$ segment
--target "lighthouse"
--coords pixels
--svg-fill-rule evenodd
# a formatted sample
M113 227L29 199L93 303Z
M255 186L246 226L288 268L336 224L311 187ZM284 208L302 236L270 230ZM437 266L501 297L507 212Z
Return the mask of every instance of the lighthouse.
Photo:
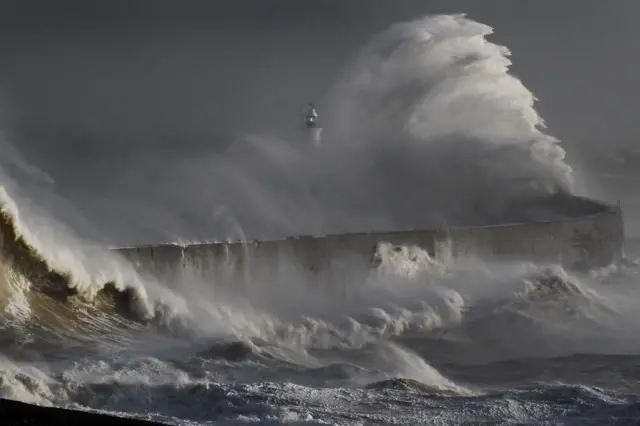
M320 144L320 136L322 129L318 125L318 116L317 112L313 103L310 103L306 114L304 118L304 124L307 130L308 136L311 144L316 145L316 146Z

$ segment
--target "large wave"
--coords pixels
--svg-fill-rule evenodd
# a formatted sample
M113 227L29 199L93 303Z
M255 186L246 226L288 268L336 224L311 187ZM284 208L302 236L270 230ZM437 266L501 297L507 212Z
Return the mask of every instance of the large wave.
M339 79L326 101L327 115L323 123L326 133L321 148L296 149L282 140L259 137L231 147L223 156L175 164L163 180L153 182L154 190L138 201L182 218L190 217L203 238L232 233L244 237L266 237L323 232L352 232L360 230L425 227L451 223L482 223L503 220L508 204L552 192L571 190L570 168L563 162L563 153L556 140L538 130L543 123L533 108L534 96L509 72L508 50L487 40L492 28L461 16L433 16L393 26L366 45ZM55 185L48 175L28 165L7 142L2 141L2 171L3 239L5 258L38 289L63 299L75 294L91 302L105 287L128 295L135 316L146 321L156 317L162 306L185 304L183 295L173 294L174 283L160 283L143 277L128 263L96 242L105 234L118 232L109 228L94 230L75 206L55 194ZM145 178L124 172L113 176L124 176L132 186ZM198 221L197 209L214 217L207 222ZM169 205L163 204L179 194L186 196ZM198 299L196 291L190 289L192 302ZM106 204L119 204L105 195ZM210 306L201 305L202 312L212 311ZM136 215L140 210L133 208L129 214Z
M324 137L321 147L309 147L301 128L298 136L282 136L283 130L273 128L259 134L240 134L226 139L224 152L213 150L221 141L212 139L210 148L202 152L168 156L162 151L147 150L140 158L120 162L101 180L99 192L86 188L74 194L85 211L105 229L112 244L138 244L181 239L264 239L296 235L433 227L449 224L481 224L505 220L505 205L518 198L572 190L571 169L564 160L564 153L558 141L544 132L544 123L534 109L535 96L510 72L509 49L489 40L492 28L462 16L431 16L393 26L375 37L350 61L317 105ZM94 141L89 134L86 144L105 143L101 137ZM292 122L302 118L292 113Z
M0 160L0 286L3 354L1 395L37 402L135 411L127 401L143 392L147 406L170 415L195 415L171 401L181 391L210 395L227 387L229 399L236 391L219 383L286 381L308 386L356 386L397 377L421 381L429 393L467 394L473 391L447 378L429 364L458 356L462 362L488 362L526 355L553 356L608 349L617 353L640 351L635 334L638 322L632 288L609 288L588 277L577 278L557 266L520 264L497 265L439 263L417 247L381 250L378 268L363 272L347 262L331 283L302 272L284 256L270 273L248 283L242 275L216 273L225 265L212 265L215 275L185 267L165 274L148 275L96 241L118 230L91 228L77 209L55 194L52 180L5 149ZM152 190L138 201L177 219L190 219L185 229L215 236L274 237L282 235L434 226L449 223L484 223L502 220L509 204L552 193L571 191L571 171L556 140L541 131L542 122L533 108L534 96L509 72L508 50L486 40L492 29L459 15L430 17L392 27L365 47L337 83L325 103L323 146L303 150L277 138L254 137L232 146L223 156L175 163L165 179L154 176ZM119 175L147 188L143 174L124 172ZM107 195L102 205L108 215L118 203ZM35 360L48 368L46 373L29 366ZM378 382L378 387L393 386L398 382ZM146 225L161 225L156 215Z
M348 291L326 291L322 282L299 274L284 260L277 273L237 289L241 277L230 276L224 286L198 280L196 274L168 274L156 281L129 268L115 253L102 253L104 271L97 273L90 292L80 293L85 287L72 284L82 275L63 263L54 263L51 253L43 255L29 239L28 223L11 219L21 211L7 210L3 216L2 275L2 344L0 396L44 404L65 405L142 413L146 411L195 420L240 415L234 412L214 413L204 406L221 398L234 398L257 391L285 395L319 387L330 396L334 387L370 389L372 398L396 388L431 394L465 395L483 392L450 379L432 366L449 363L474 364L536 356L562 356L577 353L638 353L640 343L634 335L638 325L636 289L601 284L587 277L577 278L558 267L523 264L440 264L416 247L382 251L379 267L357 281L349 274L335 276L333 286ZM78 258L84 246L78 239L66 248ZM116 280L122 277L131 279L110 286L99 285L100 280ZM128 284L134 291L125 295L124 305L115 301ZM73 233L59 229L55 232L69 244ZM231 383L263 383L236 388ZM141 298L147 303L130 305L135 298ZM175 318L182 320L177 331Z
M328 111L331 116L326 130L337 151L353 151L362 161L355 161L357 173L349 172L346 181L354 182L368 194L365 204L401 226L398 217L412 224L421 225L420 218L426 216L429 225L462 222L481 222L507 219L500 213L506 202L519 194L523 197L572 190L571 168L564 161L564 152L556 139L542 132L544 124L534 108L534 95L510 72L509 50L486 39L493 32L490 27L458 15L429 17L395 25L372 40L359 54L334 89Z
M208 177L209 186L203 192L214 199L218 208L224 207L246 235L265 238L295 234L360 231L437 226L449 224L480 224L505 220L505 205L519 198L571 190L571 169L564 161L564 152L556 139L541 132L544 123L533 108L535 98L509 70L508 49L486 40L492 29L460 15L430 17L396 25L374 38L347 67L324 102L323 145L318 149L294 149L285 141L254 136L233 146L224 157L183 164L178 182L191 182ZM305 142L293 140L295 146Z
M362 275L350 273L360 265L346 265L345 275L334 274L331 285L301 273L283 257L275 272L247 284L241 276L230 274L225 282L202 280L208 271L183 269L152 277L137 271L116 253L106 251L79 237L51 217L37 218L36 209L20 210L29 204L22 198L16 203L6 191L3 198L0 292L2 296L2 356L0 360L0 396L38 403L144 414L148 410L164 419L174 417L195 420L217 418L238 419L246 413L259 416L248 407L211 412L211 399L222 405L246 406L240 399L276 392L283 402L302 392L325 392L328 398L346 392L368 392L366 397L381 398L396 389L428 394L463 395L482 393L482 389L457 383L432 366L455 361L463 364L485 363L526 356L561 356L576 353L638 353L640 344L634 334L638 326L636 289L602 285L585 277L581 280L558 267L523 264L440 264L417 247L381 250L378 268ZM271 411L267 401L253 409ZM222 265L210 264L215 273Z

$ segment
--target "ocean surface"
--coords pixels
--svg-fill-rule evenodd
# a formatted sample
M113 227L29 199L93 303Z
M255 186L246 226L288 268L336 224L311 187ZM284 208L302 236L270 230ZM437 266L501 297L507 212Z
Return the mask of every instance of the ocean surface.
M576 184L570 162L557 140L544 132L531 92L509 72L509 50L486 39L493 29L460 15L423 17L391 27L366 44L334 86L319 147L299 149L305 142L255 135L235 140L208 162L201 159L153 172L155 192L114 200L106 192L85 204L57 189L45 171L30 166L8 140L3 141L0 179L2 204L0 282L0 396L37 404L100 412L179 425L247 424L346 425L393 424L528 424L589 425L638 424L640 418L640 253L635 217L640 213L632 188L639 179L634 151L597 157L587 168L598 191L590 192ZM239 287L233 273L215 283L192 270L147 276L106 246L168 241L171 227L173 241L197 240L197 234L177 235L173 226L158 227L157 240L139 241L143 232L161 222L157 207L162 190L185 191L187 179L208 182L191 194L215 220L191 216L201 239L276 238L288 235L489 223L508 219L500 208L511 199L562 191L622 202L628 236L625 263L576 274L557 265L526 262L490 263L471 258L440 264L423 252L412 253L412 263L393 252L366 276L339 273L328 290L282 266L280 276ZM135 207L138 222L124 223L118 233L110 228L123 211ZM167 197L164 211L168 215L179 210L180 198ZM122 208L110 218L98 216L110 203ZM153 216L141 219L139 206L148 200Z

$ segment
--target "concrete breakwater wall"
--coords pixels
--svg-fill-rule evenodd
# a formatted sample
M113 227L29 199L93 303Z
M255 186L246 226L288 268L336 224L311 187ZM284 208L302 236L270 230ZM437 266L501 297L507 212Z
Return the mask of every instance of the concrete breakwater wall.
M418 247L437 260L454 259L467 256L488 259L508 259L558 263L570 269L595 268L605 266L622 258L624 239L622 213L619 205L610 205L586 198L562 196L548 199L540 209L539 220L527 222L481 226L457 227L439 229L296 237L271 241L245 241L181 246L172 244L115 249L143 270L162 274L183 270L243 274L258 270L260 275L266 271L293 265L303 271L317 273L338 268L342 264L360 264L366 269L379 257L383 247L399 252L408 247Z

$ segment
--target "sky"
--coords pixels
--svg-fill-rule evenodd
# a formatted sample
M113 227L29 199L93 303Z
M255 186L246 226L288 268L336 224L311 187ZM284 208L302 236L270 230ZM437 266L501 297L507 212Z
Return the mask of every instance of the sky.
M633 0L538 0L440 0L336 0L132 1L113 0L108 2L5 0L0 7L0 122L7 138L21 151L26 159L51 175L63 188L78 192L98 189L120 166L154 158L170 159L202 156L228 144L229 135L250 132L286 135L297 126L301 112L309 101L317 101L322 115L322 99L349 60L372 36L394 23L432 13L462 13L495 29L492 40L512 50L513 71L540 100L537 108L549 126L548 132L562 140L571 155L617 145L633 145L640 131L640 120L636 120L639 36L636 22L640 3Z
M204 2L130 1L88 2L62 0L57 2L5 1L0 9L0 89L13 119L80 131L93 128L108 132L131 134L154 128L169 133L191 132L200 137L242 129L283 128L296 117L301 106L311 99L320 99L344 64L371 36L395 22L429 13L462 12L495 28L495 40L513 50L514 71L540 100L539 109L561 139L634 138L640 124L635 118L635 81L639 66L634 54L639 44L635 22L640 5L632 0L604 1L434 1L326 0L320 1L254 0Z

